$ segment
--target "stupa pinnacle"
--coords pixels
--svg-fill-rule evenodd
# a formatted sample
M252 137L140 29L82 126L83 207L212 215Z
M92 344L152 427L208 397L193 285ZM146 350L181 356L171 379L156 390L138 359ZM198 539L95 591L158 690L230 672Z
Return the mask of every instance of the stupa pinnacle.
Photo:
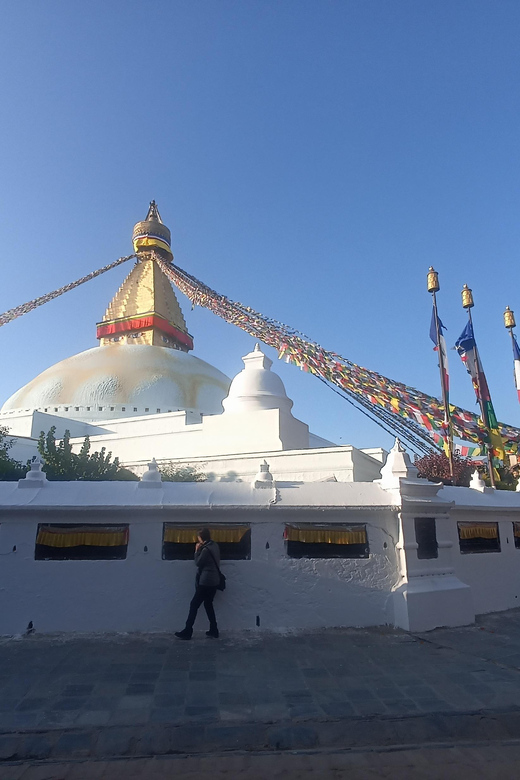
M146 220L136 223L133 233L133 242L138 259L136 264L121 286L109 305L102 320L97 327L97 336L101 346L120 344L145 344L176 349L186 352L193 349L193 339L187 331L186 323L172 286L153 259L150 250L157 252L164 258L173 259L170 246L171 238L170 230L162 222L156 203L151 201Z

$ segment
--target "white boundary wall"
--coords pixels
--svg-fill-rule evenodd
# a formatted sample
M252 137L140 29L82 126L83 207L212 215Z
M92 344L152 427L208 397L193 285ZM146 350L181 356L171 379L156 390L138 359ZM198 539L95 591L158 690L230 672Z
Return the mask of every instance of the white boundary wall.
M81 512L33 513L29 516L3 517L0 529L0 635L23 634L31 620L36 632L110 632L178 630L183 627L194 586L195 568L191 561L162 561L162 540L163 522L207 524L216 523L250 523L252 527L251 561L223 561L222 568L228 580L226 592L218 593L215 604L221 629L255 629L258 615L261 629L313 628L328 626L369 626L393 623L391 591L398 579L394 543L397 532L396 515L390 511L321 513L305 511L285 517L275 510L261 513L234 508L225 511L195 512L157 517L143 509L129 513ZM92 561L34 561L35 542L38 522L96 524L129 522L130 536L126 560ZM366 523L370 549L369 559L291 559L286 556L283 532L285 519L289 522ZM196 628L206 630L207 617L201 607Z
M453 542L455 570L458 577L471 587L476 615L496 611L501 611L520 606L520 550L515 547L513 528L513 521L520 521L520 512L512 513L498 510L493 512L481 512L468 509L464 510L456 508L451 511L452 521L450 531ZM457 526L457 522L498 522L501 551L497 552L460 553Z

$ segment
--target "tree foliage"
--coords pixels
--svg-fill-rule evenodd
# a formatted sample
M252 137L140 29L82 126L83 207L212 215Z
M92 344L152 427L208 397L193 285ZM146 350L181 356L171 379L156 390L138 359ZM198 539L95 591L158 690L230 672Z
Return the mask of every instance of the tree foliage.
M197 482L206 481L207 477L205 473L201 472L197 467L187 464L172 461L158 465L163 482Z
M40 434L38 442L38 451L45 462L43 470L49 480L71 481L78 480L88 481L107 480L137 480L137 476L128 470L121 467L117 456L112 462L112 452L106 452L105 446L98 452L90 453L91 444L88 436L86 436L79 453L74 453L70 441L70 432L66 430L62 439L57 443L55 435L56 429L54 425L46 435L43 430Z
M512 466L499 466L495 468L495 487L500 490L504 490L515 491L520 473L519 463ZM481 475L487 485L490 485L489 473L487 468L481 468Z
M0 481L13 481L24 477L26 473L26 469L22 464L10 457L8 453L15 441L8 436L8 428L0 426Z
M470 459L454 454L453 458L454 472L454 481L451 477L449 460L445 453L438 452L420 457L416 457L415 464L419 472L419 476L434 482L442 482L447 485L469 486L471 476L476 467L474 463Z

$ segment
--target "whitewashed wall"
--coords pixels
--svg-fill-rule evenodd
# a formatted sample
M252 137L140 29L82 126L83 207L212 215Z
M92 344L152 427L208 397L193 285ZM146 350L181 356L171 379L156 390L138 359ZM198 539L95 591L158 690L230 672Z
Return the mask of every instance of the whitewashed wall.
M498 509L486 512L453 508L451 514L450 531L453 543L453 562L457 576L471 587L476 615L496 611L500 611L520 606L520 549L515 548L512 522L519 519L520 513L502 512ZM460 553L457 525L457 521L466 522L498 522L501 547L501 552Z
M286 514L276 510L262 513L234 509L224 511L198 512L181 515L132 510L131 514L92 512L40 512L17 514L16 518L5 511L0 528L0 635L23 634L31 620L37 632L86 632L171 631L183 627L194 586L195 568L191 561L162 561L162 522L197 523L250 523L252 527L252 559L248 561L225 561L221 566L228 580L227 591L217 594L215 603L220 629L255 629L258 615L261 629L310 628L328 626L372 626L393 622L391 591L398 579L394 542L397 537L397 519L391 511L339 511L327 514L312 512ZM34 561L34 552L38 522L52 523L75 522L94 524L129 522L130 532L127 559L122 561ZM370 549L369 559L290 559L286 556L283 535L284 522L366 522ZM195 630L206 630L206 615L201 607Z

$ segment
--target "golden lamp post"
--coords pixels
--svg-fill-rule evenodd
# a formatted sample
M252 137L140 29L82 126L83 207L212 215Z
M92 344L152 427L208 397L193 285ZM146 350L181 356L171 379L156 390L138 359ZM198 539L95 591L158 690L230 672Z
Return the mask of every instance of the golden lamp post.
M511 337L513 352L514 378L515 383L520 401L520 388L518 385L518 381L516 363L518 357L515 338L513 330L516 326L516 323L514 313L507 305L504 314L504 325L509 331Z
M447 456L449 461L450 473L452 481L455 485L454 465L453 460L453 441L448 390L446 386L446 373L445 357L441 343L441 330L439 322L436 297L436 293L440 290L440 286L437 272L430 265L427 277L427 291L432 294L433 306L436 334L437 349L441 382L442 398L444 409L444 425L447 438Z

